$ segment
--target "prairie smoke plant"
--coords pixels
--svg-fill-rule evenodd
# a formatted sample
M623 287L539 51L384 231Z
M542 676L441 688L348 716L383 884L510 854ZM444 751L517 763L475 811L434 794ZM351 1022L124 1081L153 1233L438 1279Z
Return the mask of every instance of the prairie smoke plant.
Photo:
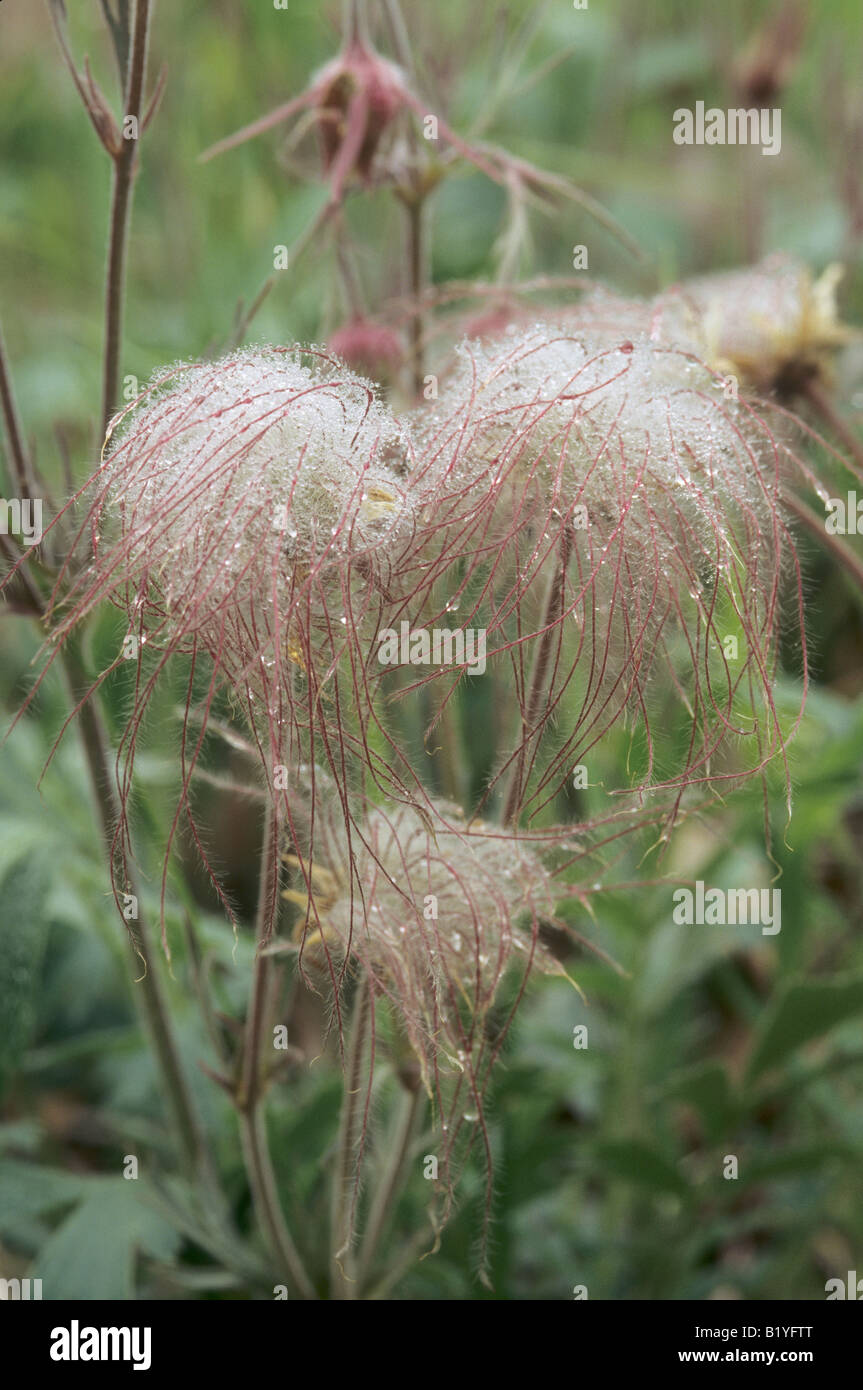
M91 543L92 559L70 583L53 637L59 640L106 598L125 611L132 655L155 653L155 668L136 681L134 703L123 743L127 763L122 785L128 790L140 720L167 659L179 651L209 658L210 686L203 705L203 729L217 688L227 688L251 728L271 787L274 767L291 767L303 758L323 731L337 697L327 685L368 615L375 631L374 608L398 567L398 550L408 542L413 528L409 498L392 465L404 468L405 435L368 384L324 352L267 348L240 352L217 362L182 364L160 375L112 427L104 463L87 488L89 508L82 531ZM201 732L188 759L185 730L182 745L183 799L204 737ZM351 700L340 722L336 767L344 777ZM117 665L131 654L125 644Z
M473 589L487 608L490 647L509 659L522 713L521 743L510 759L510 814L522 805L530 770L537 774L530 798L534 811L550 799L573 764L579 764L620 717L631 720L641 749L640 789L683 789L760 770L784 742L773 708L771 686L786 577L796 580L796 555L781 509L780 444L747 402L726 398L722 379L690 353L639 336L623 340L541 324L531 331L460 348L460 365L434 409L416 423L418 482L429 475L445 503L435 508L439 526L452 506L456 533L467 537ZM652 712L660 710L664 729L682 719L689 727L687 755L681 767L656 773ZM536 763L538 737L553 719L556 745L544 766ZM540 652L530 675L529 647Z
M481 1144L491 1182L493 1162L484 1109L487 1081L530 971L565 977L567 972L538 935L542 924L567 928L555 918L555 903L579 889L558 879L546 862L576 848L572 832L556 830L537 836L517 835L479 821L466 822L459 808L435 798L415 806L373 807L349 826L338 803L324 799L317 813L309 856L285 856L298 873L298 885L282 895L302 910L294 935L301 970L314 985L328 979L338 997L347 978L356 976L388 1015L391 1059L410 1090L420 1084L432 1100L435 1117L435 1150L440 1162L444 1221L458 1167L475 1143ZM517 994L501 1007L502 985L513 975ZM358 1190L355 1185L346 1238L353 1227ZM372 1086L372 1058L368 1058L363 1094ZM369 1047L373 1056L382 1047L375 1033Z

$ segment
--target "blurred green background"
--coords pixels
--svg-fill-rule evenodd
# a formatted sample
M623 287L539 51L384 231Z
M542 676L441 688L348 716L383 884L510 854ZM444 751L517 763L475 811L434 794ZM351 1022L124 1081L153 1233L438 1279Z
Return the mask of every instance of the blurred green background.
M631 887L599 897L590 933L628 972L622 976L588 954L568 960L588 1003L560 982L533 982L517 1017L490 1102L497 1163L491 1294L474 1281L472 1250L485 1179L471 1170L440 1253L398 1283L393 1296L427 1299L568 1299L579 1284L594 1298L823 1298L825 1281L863 1263L863 700L863 645L859 601L828 559L804 543L813 682L804 723L792 749L793 818L785 825L780 777L771 782L772 853L782 871L783 925L778 938L742 928L682 929L671 924L667 888ZM843 261L842 316L863 323L862 8L852 0L812 7L794 63L781 76L782 158L736 149L680 149L671 142L672 112L681 105L739 106L740 75L781 6L630 0L508 4L405 1L419 90L461 132L488 114L487 139L579 183L613 213L644 251L639 262L575 204L535 217L518 274L570 275L573 245L588 245L590 275L643 294L688 273L734 265L782 248L820 268ZM166 1145L155 1076L129 1004L129 955L109 896L78 745L68 736L38 792L35 785L67 712L60 682L51 680L4 746L0 763L0 1274L39 1273L53 1297L248 1297L260 1288L219 1280L160 1189L135 1191L115 1175L130 1150L156 1170ZM237 301L249 305L272 270L274 245L292 243L325 201L310 140L296 152L305 180L279 167L277 131L203 166L195 161L206 146L296 93L339 46L338 6L295 0L284 13L265 3L162 4L156 6L150 71L168 64L166 95L143 148L129 259L129 291L121 373L144 381L156 365L205 353L230 337ZM59 425L79 482L95 464L109 169L58 54L46 7L31 0L7 0L0 9L0 306L22 414L41 467L60 493L65 485L53 431ZM170 995L194 1085L242 1222L249 1218L229 1106L196 1065L211 1056L191 993L181 910L193 911L223 1012L241 1016L251 955L249 924L257 830L254 805L213 791L209 825L245 925L237 947L190 868L172 871ZM274 1143L285 1193L307 1217L297 1236L309 1250L321 1245L315 1214L340 1096L337 1072L298 1070L272 1100ZM432 200L432 278L491 280L505 208L501 190L462 165ZM769 879L761 788L754 784L708 822L684 826L665 868L722 886ZM330 252L322 244L280 278L253 325L252 341L325 340L347 315ZM175 775L172 713L182 698L182 673L160 696L139 770L141 847L154 897ZM396 265L402 219L384 190L352 197L348 212L365 299L372 312L405 290ZM0 691L8 724L30 683L38 636L22 617L0 623ZM69 4L72 42L116 103L115 65L96 0ZM852 344L837 371L846 414L863 424L863 356ZM116 651L118 624L107 614L91 635L94 670ZM397 1224L406 1233L422 1225L423 1182L406 1190ZM126 694L120 679L107 692L113 732L121 730ZM796 652L777 698L794 710ZM588 1024L588 1050L573 1049L573 1028ZM635 850L619 875L628 882L642 870ZM739 1178L723 1179L725 1156L738 1156ZM610 770L626 755L613 741L605 754Z

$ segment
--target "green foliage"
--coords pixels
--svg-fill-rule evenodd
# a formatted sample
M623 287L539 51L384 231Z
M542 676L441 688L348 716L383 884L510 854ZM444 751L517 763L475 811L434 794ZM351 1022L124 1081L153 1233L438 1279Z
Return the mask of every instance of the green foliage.
M567 1300L580 1283L596 1298L822 1298L825 1279L863 1261L863 1043L861 618L843 578L823 555L807 554L807 608L815 678L792 752L793 817L786 821L782 768L767 775L768 854L762 787L735 794L710 822L690 821L661 860L648 841L619 862L620 890L597 897L594 920L570 907L563 914L622 968L579 950L565 962L587 1002L561 981L531 981L505 1049L488 1110L494 1181L490 1292L475 1279L475 1238L485 1199L484 1166L474 1153L440 1249L393 1279L394 1298ZM195 1183L117 1177L130 1148L161 1173L175 1166L158 1079L137 1010L137 963L109 893L85 768L72 730L35 788L69 710L60 680L51 678L4 746L0 819L0 1244L44 1280L46 1299L271 1296L270 1270L262 1269L232 1109L206 1073L222 1067L218 1044L245 1010L252 956L257 803L208 786L212 846L241 922L236 942L182 840L169 879L168 929L174 976L162 971L183 1060L230 1198L235 1244L213 1230ZM590 272L633 291L744 260L749 187L725 150L693 174L670 145L670 110L730 93L716 54L739 51L772 6L740 0L720 8L624 0L578 12L523 0L508 8L530 27L516 66L485 10L448 2L414 7L419 85L465 129L490 101L494 141L579 181L637 235L648 259L639 266L576 207L535 222L518 274L570 274L572 245L590 237ZM274 43L267 5L158 5L154 56L169 59L168 84L138 180L122 372L142 380L162 362L200 354L229 337L237 299L251 303L272 268L272 246L292 243L323 205L312 146L301 179L279 169L275 133L205 167L195 160L207 144L299 91L334 50L327 5L291 0L288 37ZM60 62L41 4L0 11L0 299L22 411L58 499L68 493L52 433L57 419L66 427L78 483L95 463L108 172ZM763 241L824 263L846 257L845 317L861 317L863 270L841 203L847 152L832 130L828 73L859 82L860 4L839 0L811 28L782 108L793 159L763 174ZM273 1082L269 1122L278 1184L316 1280L326 1280L327 1193L341 1086L333 1038L311 1068L289 1061ZM133 803L146 906L158 920L161 855L177 785L176 751L185 672L172 670L150 709ZM445 184L432 203L433 278L493 278L503 195L474 174ZM744 866L783 889L783 932L768 941L755 930L675 926L663 874L735 884ZM255 320L255 340L324 339L345 315L328 259L309 255L300 274L279 284ZM403 290L389 279L402 222L378 192L349 201L346 217L361 243L360 269L372 308ZM454 702L471 796L480 793L498 756L498 713L488 684L468 681ZM418 1255L435 1247L421 1162L433 1141L422 1131L375 1273L384 1280L419 1231ZM607 812L606 788L646 765L645 739L621 727L596 754L584 802L549 807L547 817ZM10 616L0 628L0 693L7 723L20 703L40 636ZM76 51L85 51L116 104L113 61L95 3L69 6ZM101 693L112 740L123 736L132 669L109 679ZM89 630L92 670L105 670L118 648L117 616L107 612ZM777 708L786 722L797 707L800 652L792 651L777 684ZM236 750L207 749L207 771L242 784L246 769ZM203 1025L187 915L204 965L217 1038ZM384 1113L399 1088L383 1071L372 1109ZM525 75L572 51L538 86L518 87ZM557 715L563 727L579 696L573 687ZM573 1049L573 1027L588 1025L589 1047ZM738 1158L739 1177L723 1176L727 1156ZM454 77L435 53L457 53Z

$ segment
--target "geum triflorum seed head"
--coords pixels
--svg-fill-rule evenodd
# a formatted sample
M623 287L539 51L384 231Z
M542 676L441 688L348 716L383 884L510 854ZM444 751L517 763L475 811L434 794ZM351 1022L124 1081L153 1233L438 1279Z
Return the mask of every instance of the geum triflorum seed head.
M831 264L816 280L807 266L786 254L774 254L755 266L707 275L681 283L680 296L701 319L704 356L721 372L733 373L754 390L794 396L810 378L824 374L836 350L855 335L838 317L836 293L843 269Z
M347 651L355 647L367 614L374 631L377 607L413 531L410 499L395 469L404 470L405 437L373 387L324 351L262 348L238 352L216 362L182 364L157 374L142 396L111 426L101 466L86 490L89 509L82 530L92 552L64 595L66 608L55 629L56 641L106 598L124 610L130 637L157 666L135 682L135 701L124 741L127 763L133 758L139 723L167 658L180 651L206 659L212 680L199 714L205 727L216 689L227 688L254 733L266 778L273 787L275 768L292 766L306 757L319 728L333 713L319 696ZM201 741L182 741L184 799ZM288 786L275 782L286 802Z
M576 845L572 832L555 830L540 836L516 835L478 821L466 822L457 808L434 798L421 806L374 807L347 828L339 804L324 800L316 813L313 850L286 856L294 871L294 886L283 895L300 910L294 938L302 973L317 987L330 988L338 999L346 977L360 974L387 1009L395 1028L394 1063L408 1075L411 1055L418 1062L421 1081L434 1101L441 1129L438 1155L446 1174L472 1143L487 1144L483 1102L490 1070L500 1051L509 1021L530 970L565 977L566 970L540 937L541 926L556 923L555 904L580 890L556 878L546 859ZM501 997L508 976L515 988Z
M437 529L449 512L474 572L474 586L494 595L488 647L502 659L512 651L514 688L521 693L525 740L533 745L550 719L558 728L550 763L535 768L534 807L543 803L621 716L638 721L642 748L637 785L677 787L743 776L761 767L783 743L771 696L783 591L799 596L796 554L783 518L780 479L783 452L769 428L746 401L729 396L724 379L692 354L644 333L615 341L609 321L597 332L547 324L500 340L462 345L459 365L434 408L415 422L417 492L427 483L438 492ZM657 778L654 732L666 733L674 705L692 729L681 767L662 760L663 777ZM532 647L551 631L544 654L548 685L542 704L533 709L521 671ZM551 611L538 598L556 574L560 593Z
M183 364L157 376L140 399L112 428L102 469L94 479L89 524L94 553L93 566L75 583L73 616L108 595L127 609L131 628L165 650L204 648L242 689L260 697L257 685L267 670L279 677L293 662L308 674L317 661L327 667L353 635L383 570L389 573L400 542L411 534L410 499L390 464L401 464L405 443L398 426L368 383L327 354L270 348L241 352L216 362Z

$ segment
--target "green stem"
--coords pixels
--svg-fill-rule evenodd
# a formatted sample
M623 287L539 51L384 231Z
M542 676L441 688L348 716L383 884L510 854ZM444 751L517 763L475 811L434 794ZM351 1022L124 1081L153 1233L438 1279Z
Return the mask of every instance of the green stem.
M344 0L343 11L343 41L346 46L355 43L362 43L367 45L369 41L365 0Z
M571 545L568 534L563 534L558 565L549 582L532 671L527 703L522 720L522 742L512 767L505 799L502 820L502 825L515 827L518 822L523 791L524 770L529 743L537 722L545 693L555 642L560 639L560 619L563 611L566 577Z
M367 1226L358 1257L358 1279L361 1289L365 1288L379 1243L407 1177L407 1168L416 1122L424 1097L423 1089L418 1085L414 1090L401 1090L392 1138L386 1145L390 1155L372 1202Z
M364 1109L360 1099L364 1089L361 1084L372 1019L371 991L367 980L363 979L358 988L354 1004L347 1058L336 1162L331 1198L331 1298L335 1300L355 1300L358 1292L355 1263L351 1256L353 1194L357 1187L357 1148L362 1130Z
M273 960L260 949L271 935L278 907L278 828L272 801L267 798L255 930L258 951L255 962L249 1006L247 1012L237 1104L244 1161L257 1219L278 1269L284 1270L303 1300L314 1300L316 1295L284 1217L270 1151L263 1108L262 1061L263 1040L267 1019Z
M818 516L804 503L792 493L784 493L783 504L809 533L818 545L830 553L860 593L863 593L863 561L837 536L827 532L824 518Z
M837 408L829 393L817 377L813 376L808 379L803 388L804 396L838 438L853 460L856 467L852 470L859 479L863 474L863 442Z
M279 1269L284 1269L303 1300L314 1300L316 1295L286 1224L281 1207L276 1179L272 1163L263 1112L259 1106L251 1111L240 1111L240 1129L244 1162L250 1186L255 1212L265 1238Z

